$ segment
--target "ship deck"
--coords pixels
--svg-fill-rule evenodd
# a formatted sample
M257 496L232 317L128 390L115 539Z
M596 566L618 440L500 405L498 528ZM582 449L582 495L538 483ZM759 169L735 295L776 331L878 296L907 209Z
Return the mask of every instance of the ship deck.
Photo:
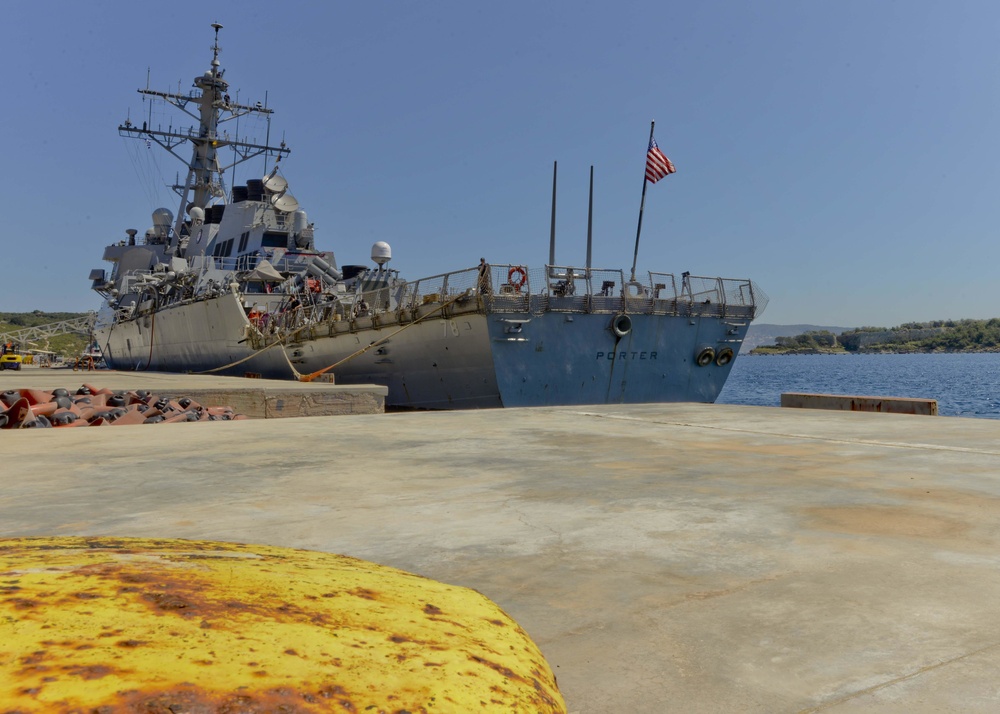
M0 497L0 536L97 535L172 537L249 542L343 553L477 589L510 613L538 643L555 671L570 712L858 712L997 711L1000 695L995 674L1000 665L1000 421L719 405L670 404L368 415L106 428L1 432L5 485Z

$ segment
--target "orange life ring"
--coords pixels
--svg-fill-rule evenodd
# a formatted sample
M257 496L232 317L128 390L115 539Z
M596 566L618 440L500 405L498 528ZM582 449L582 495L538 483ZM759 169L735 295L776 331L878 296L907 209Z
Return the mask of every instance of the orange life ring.
M515 292L520 292L520 289L523 287L527 280L527 273L524 267L520 266L514 266L509 269L508 274L508 283L513 288Z

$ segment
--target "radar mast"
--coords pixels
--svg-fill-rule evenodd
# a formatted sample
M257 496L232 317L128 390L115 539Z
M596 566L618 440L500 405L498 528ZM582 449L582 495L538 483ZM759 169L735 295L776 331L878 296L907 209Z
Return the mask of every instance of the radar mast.
M252 105L233 102L228 93L229 83L223 79L226 70L220 68L219 23L212 23L215 32L211 68L193 80L194 89L187 94L155 91L147 88L136 90L141 94L160 99L182 111L198 122L198 127L182 130L154 128L144 121L140 128L127 119L118 128L120 135L149 140L154 142L187 165L188 170L185 182L172 187L180 197L180 205L174 227L174 241L180 236L180 228L189 209L195 207L205 209L213 200L228 201L223 176L228 169L262 155L275 157L279 160L291 152L283 140L278 146L252 143L219 131L219 125L245 115L252 114L263 115L268 122L273 111L258 102ZM233 161L225 166L220 163L218 152L222 147L229 147L234 151ZM178 153L178 146L190 141L192 148L191 156L188 160Z

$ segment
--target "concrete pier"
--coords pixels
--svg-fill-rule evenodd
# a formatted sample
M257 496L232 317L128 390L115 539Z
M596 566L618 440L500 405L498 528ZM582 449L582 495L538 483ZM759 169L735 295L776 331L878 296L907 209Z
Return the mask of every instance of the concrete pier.
M167 536L270 544L349 554L479 590L502 606L537 641L556 673L570 712L590 714L613 712L994 712L1000 708L1000 436L1000 421L741 406L665 405L372 415L110 428L0 431L4 487L0 492L0 536L65 535Z
M375 385L338 385L322 381L307 383L282 380L248 379L237 377L150 372L127 372L108 370L43 369L26 366L20 371L0 370L0 392L23 387L48 390L62 388L74 391L83 384L115 390L147 390L154 393L189 397L204 405L231 406L236 412L255 419L328 416L351 414L371 414L384 412L387 387Z
M780 406L789 408L826 409L835 410L872 412L934 416L938 415L937 400L924 398L842 395L807 393L781 393Z

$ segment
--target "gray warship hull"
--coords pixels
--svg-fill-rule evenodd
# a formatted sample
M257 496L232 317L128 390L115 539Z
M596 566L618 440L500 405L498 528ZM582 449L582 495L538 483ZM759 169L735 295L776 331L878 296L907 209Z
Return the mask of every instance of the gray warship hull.
M582 315L568 323L564 315L546 314L534 317L516 338L505 332L510 314L460 316L428 327L409 344L400 340L390 352L361 359L355 367L337 373L338 384L385 384L388 388L388 406L441 409L545 406L690 401L714 402L725 383L733 363L700 367L695 362L696 348L711 332L720 332L716 320L700 318L694 321L672 316L635 316L630 334L619 338L608 329L609 317ZM743 336L731 335L726 328L720 336L728 343Z
M252 295L234 291L210 298L160 307L126 320L99 321L96 336L112 368L293 379L329 372L341 384L380 384L388 387L387 405L401 408L446 409L715 400L724 385L754 312L750 282L688 277L687 282L702 281L698 293L685 298L683 289L666 295L666 275L651 275L650 288L634 283L632 297L584 294L568 296L554 294L564 280L546 280L547 275L563 276L574 268L526 272L545 287L532 294L527 283L516 292L504 281L512 266L491 266L502 286L495 293L475 269L437 276L400 287L387 303L396 309L377 310L371 306L385 300L388 287L355 294L353 305L369 305L365 315L353 308L331 313L317 305L299 305L291 315L279 312L281 302L272 297L270 311ZM621 271L599 271L602 285L609 275L622 279Z
M91 270L92 287L103 299L94 337L111 368L312 380L328 375L343 384L372 383L388 386L388 406L440 409L716 400L751 321L763 309L767 299L751 281L649 272L637 280L634 259L628 280L622 270L599 270L587 267L547 265L534 271L523 265L481 263L476 267L410 282L389 266L391 247L380 240L371 247L374 266L337 264L333 252L316 249L313 227L278 168L291 149L245 133L248 127L270 127L271 110L265 103L233 100L219 57L219 26L216 22L211 64L186 93L140 89L149 110L144 120L124 120L118 133L159 146L178 158L181 144L192 146L185 179L172 186L180 198L176 216L167 207L154 210L149 230L126 229L127 239L107 245L103 257L112 267ZM195 128L155 125L154 103L161 103L197 120ZM260 156L265 176L228 187L229 170ZM549 263L555 263L553 235Z

